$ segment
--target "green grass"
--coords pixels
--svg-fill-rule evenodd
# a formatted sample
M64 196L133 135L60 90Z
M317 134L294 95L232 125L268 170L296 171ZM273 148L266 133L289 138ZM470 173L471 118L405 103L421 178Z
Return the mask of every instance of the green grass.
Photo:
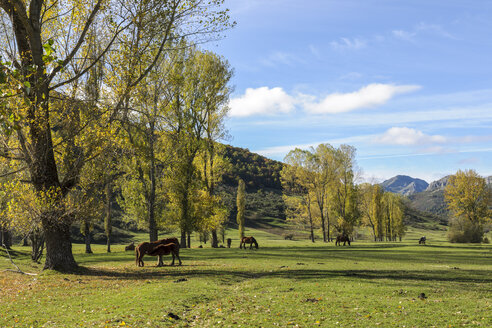
M194 248L181 250L183 266L157 268L153 258L146 257L146 266L140 269L135 266L133 252L123 252L124 245L114 245L112 254L106 254L104 245L93 245L94 255L83 254L84 245L74 245L75 256L82 269L76 274L62 274L54 272L40 272L42 265L32 264L28 258L28 248L14 247L15 262L26 272L38 272L39 276L27 276L3 270L12 267L4 255L0 259L0 327L264 327L482 327L492 327L492 247L488 245L448 244L443 233L411 230L403 242L387 243L356 242L350 247L335 247L333 243L327 244L304 241L286 241L280 236L261 231L250 231L246 234L252 234L259 240L259 250L238 249L238 240L230 233L234 248L228 249ZM416 240L422 235L426 235L429 242L427 246L418 246ZM179 319L170 318L169 313L177 315ZM422 292L427 298L418 298Z

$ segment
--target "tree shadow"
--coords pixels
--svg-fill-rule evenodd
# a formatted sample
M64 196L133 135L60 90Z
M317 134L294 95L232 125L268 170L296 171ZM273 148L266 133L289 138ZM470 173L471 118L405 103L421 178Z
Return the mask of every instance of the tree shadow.
M114 271L110 269L81 267L74 273L81 276L96 277L104 279L143 280L160 280L164 278L178 279L185 277L188 279L199 278L216 278L222 280L244 281L249 279L272 278L279 278L293 280L313 281L318 282L323 279L344 278L359 279L369 281L379 281L383 280L402 281L428 281L461 283L484 284L492 284L492 276L488 270L463 270L459 269L439 270L413 270L409 271L397 270L335 270L287 269L289 268L268 271L250 272L246 272L238 270L223 270L195 269L194 266L166 266L164 267L150 267L139 269ZM179 270L184 267L187 270Z

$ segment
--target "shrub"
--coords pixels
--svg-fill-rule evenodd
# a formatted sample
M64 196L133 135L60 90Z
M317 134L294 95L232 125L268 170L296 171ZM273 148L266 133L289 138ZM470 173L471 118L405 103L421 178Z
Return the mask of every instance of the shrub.
M481 243L484 233L482 224L477 223L473 223L466 219L460 218L456 218L451 220L448 234L448 238L450 242L457 243Z

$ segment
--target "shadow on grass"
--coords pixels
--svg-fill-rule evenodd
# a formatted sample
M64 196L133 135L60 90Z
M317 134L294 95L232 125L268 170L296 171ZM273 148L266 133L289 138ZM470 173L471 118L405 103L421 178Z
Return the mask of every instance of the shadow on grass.
M300 280L317 282L324 279L343 278L359 279L373 281L385 280L402 281L428 281L461 283L484 284L492 284L492 276L488 270L458 270L454 269L444 270L415 270L411 271L389 270L312 270L308 269L304 270L284 269L266 272L249 272L229 270L218 270L196 269L191 266L185 266L178 267L168 266L158 268L152 267L122 271L117 271L101 268L92 268L80 267L75 273L81 276L99 277L103 279L146 280L157 280L170 277L178 279L185 277L188 279L199 278L216 278L222 280L226 280L241 281L250 279L271 278L278 278L294 280Z
M486 265L490 263L490 247L461 247L457 249L446 247L451 251L447 252L441 252L442 246L430 246L416 247L401 245L389 244L376 246L368 245L345 247L268 247L257 249L214 249L210 248L204 249L182 249L181 254L182 261L204 261L208 262L216 260L235 261L239 262L244 259L264 261L280 261L288 265L290 261L310 260L315 261L337 261L344 260L360 262L371 262L422 263L432 264L445 263L452 266L465 264ZM134 263L135 259L133 254L121 252L108 254L79 254L76 261L82 265L89 265L103 263L121 263L125 262ZM150 265L157 259L147 256L143 260ZM164 257L164 262L172 259Z
M12 258L15 258L19 256L29 256L30 254L29 252L25 251L17 251L13 249L9 249L8 252ZM0 247L0 256L8 258L7 251L2 247Z

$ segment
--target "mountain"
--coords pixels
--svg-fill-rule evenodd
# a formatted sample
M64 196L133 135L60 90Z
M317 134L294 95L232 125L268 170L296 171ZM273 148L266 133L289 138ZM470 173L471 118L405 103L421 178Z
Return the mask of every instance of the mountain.
M381 185L385 191L402 194L407 196L424 191L430 185L426 181L419 179L414 178L404 175L398 175L381 183Z
M442 190L444 190L448 183L449 179L450 176L448 175L436 181L431 182L425 191L432 192Z

